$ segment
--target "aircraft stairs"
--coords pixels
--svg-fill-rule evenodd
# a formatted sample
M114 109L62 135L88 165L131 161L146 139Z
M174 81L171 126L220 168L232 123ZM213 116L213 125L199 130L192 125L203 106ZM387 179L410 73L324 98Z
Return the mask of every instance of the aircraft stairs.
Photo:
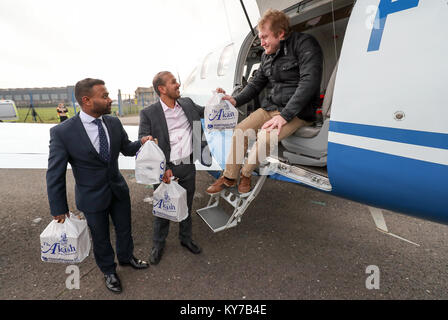
M214 232L218 232L235 226L240 222L242 216L251 203L258 195L267 177L266 175L261 175L249 194L241 195L238 191L237 187L226 188L219 193L211 195L208 203L206 207L197 210L197 212L201 217ZM220 203L223 200L227 201L233 208L233 213L228 213Z
M234 227L240 222L243 215L248 208L250 204L259 194L268 176L276 173L309 186L325 191L331 191L331 186L328 178L325 173L315 170L311 170L305 166L297 166L288 164L287 161L282 161L277 158L272 157L268 157L265 165L260 167L258 171L259 178L249 194L242 195L238 191L236 186L222 190L221 192L210 196L207 206L197 210L198 215L202 218L214 233ZM222 202L226 201L231 207L232 212L228 212Z

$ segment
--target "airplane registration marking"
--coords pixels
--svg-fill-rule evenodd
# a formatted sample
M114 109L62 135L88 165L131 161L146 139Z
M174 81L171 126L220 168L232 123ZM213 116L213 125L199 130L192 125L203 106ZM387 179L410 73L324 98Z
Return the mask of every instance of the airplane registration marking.
M396 1L388 0L381 0L379 5L372 30L367 52L378 51L380 47L381 42L388 15L402 11L417 7L420 0L394 0Z

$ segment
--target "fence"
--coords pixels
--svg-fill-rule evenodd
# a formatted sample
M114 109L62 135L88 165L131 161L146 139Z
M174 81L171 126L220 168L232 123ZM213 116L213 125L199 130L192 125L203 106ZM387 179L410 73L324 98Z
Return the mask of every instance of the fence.
M118 102L114 103L113 106L112 110L114 115L120 114L119 115L121 116L135 114L139 114L140 110L143 109L143 106L139 105L136 100L132 96L131 98L131 94L122 94L119 90L118 98Z

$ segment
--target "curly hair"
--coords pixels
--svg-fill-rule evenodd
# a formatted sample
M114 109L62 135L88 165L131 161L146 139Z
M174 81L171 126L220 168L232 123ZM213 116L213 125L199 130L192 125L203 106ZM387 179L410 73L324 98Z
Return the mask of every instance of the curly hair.
M260 19L258 23L258 28L265 26L267 24L269 24L270 30L275 34L273 35L278 36L281 31L284 31L286 36L291 32L290 25L290 20L288 16L284 12L277 10L272 9L268 9L263 15Z

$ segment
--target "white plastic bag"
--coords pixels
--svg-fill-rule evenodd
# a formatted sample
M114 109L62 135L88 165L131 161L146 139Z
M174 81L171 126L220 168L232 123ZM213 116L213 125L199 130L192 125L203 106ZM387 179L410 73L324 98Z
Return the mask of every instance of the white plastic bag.
M179 222L187 218L188 214L187 197L187 193L185 189L176 182L173 180L168 184L162 182L158 188L154 191L153 196L153 214L158 217L168 219L175 222Z
M81 220L73 214L70 214L70 218L65 219L64 223L59 223L55 220L49 223L49 224L40 235L41 249L41 260L46 262L65 263L78 263L83 261L89 254L91 246L86 220Z
M205 128L209 131L215 130L219 130L234 129L238 122L238 112L236 108L227 100L222 100L225 94L214 92L213 96L207 104L204 111L204 120Z
M135 169L135 177L137 183L149 185L150 184L157 184L161 182L165 171L166 161L165 156L163 152L154 141L147 141L140 149L136 154Z

